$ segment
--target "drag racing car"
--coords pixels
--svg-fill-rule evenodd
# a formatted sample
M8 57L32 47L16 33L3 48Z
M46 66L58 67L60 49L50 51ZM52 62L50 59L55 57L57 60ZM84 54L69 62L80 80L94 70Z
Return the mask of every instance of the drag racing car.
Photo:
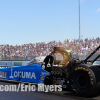
M100 46L98 46L85 60L81 60L73 58L71 54L72 53L67 52L65 48L61 47L54 47L54 49L52 53L51 53L47 56L43 58L41 59L43 60L37 59L39 60L34 59L29 63L25 66L20 66L8 68L0 68L0 78L3 79L10 80L14 80L24 82L42 83L43 83L47 85L61 85L64 87L62 88L67 88L67 89L72 91L76 94L80 96L92 96L98 94L100 91L100 65L93 65L93 64L100 56L100 54L95 58L93 60L89 60L90 57L95 54L96 51L99 50Z
M72 91L76 94L80 96L90 96L97 95L100 91L100 65L97 65L93 63L100 57L100 54L95 57L94 55L95 58L91 60L90 58L95 54L98 49L99 51L100 46L98 46L85 60L81 60L73 58L72 55L67 52L66 49L65 49L61 47L54 47L54 51L44 59L44 61L42 65L42 68L49 72L50 74L50 76L47 76L45 79L44 83L47 84L60 84L67 88L68 89Z

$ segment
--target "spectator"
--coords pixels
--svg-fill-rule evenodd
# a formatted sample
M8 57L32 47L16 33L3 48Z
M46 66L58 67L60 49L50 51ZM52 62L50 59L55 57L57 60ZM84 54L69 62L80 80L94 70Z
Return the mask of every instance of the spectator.
M63 41L65 42L57 41L44 42L36 43L37 44L33 43L26 44L13 46L11 45L0 45L0 51L1 59L4 59L17 60L13 58L16 57L21 57L23 59L32 58L32 56L40 56L38 55L45 56L46 56L50 53L48 52L52 52L53 48L53 47L57 46L60 47L64 47L64 48L72 50L73 53L81 53L79 54L83 55L85 51L86 52L90 53L93 52L94 49L98 46L99 46L100 42L100 38L99 37L90 39L87 38L83 40L83 39L80 40L80 44L78 39L67 39ZM98 52L100 52L99 50Z

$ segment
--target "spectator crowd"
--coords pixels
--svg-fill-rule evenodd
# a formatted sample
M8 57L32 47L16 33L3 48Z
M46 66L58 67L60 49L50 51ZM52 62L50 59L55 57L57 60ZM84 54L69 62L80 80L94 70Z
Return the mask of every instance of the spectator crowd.
M79 39L67 39L63 41L65 42L58 41L44 42L36 43L32 43L20 45L12 46L14 45L0 45L0 60L30 60L33 58L31 57L38 56L45 56L49 54L51 51L52 53L53 48L56 47L63 47L67 49L72 51L75 54L80 53L78 54L83 55L85 51L86 52L89 53L93 52L94 49L100 45L100 39L99 37L97 38L92 38L90 39L86 38L83 40L82 38L79 42Z

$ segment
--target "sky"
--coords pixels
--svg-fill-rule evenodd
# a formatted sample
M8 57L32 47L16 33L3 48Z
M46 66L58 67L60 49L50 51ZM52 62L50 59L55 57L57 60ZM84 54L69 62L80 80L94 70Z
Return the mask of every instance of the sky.
M49 42L54 40L59 41L59 40L63 42L64 40L69 39L78 39L79 37L79 0L0 0L0 45L5 44L16 45L16 44L20 45L28 43L45 42ZM89 38L93 38L100 37L100 0L80 0L80 15L81 33L81 37L82 39Z

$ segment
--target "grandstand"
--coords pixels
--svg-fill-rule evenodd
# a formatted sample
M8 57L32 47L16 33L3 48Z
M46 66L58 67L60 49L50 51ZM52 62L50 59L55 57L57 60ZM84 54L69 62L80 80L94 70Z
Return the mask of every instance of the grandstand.
M67 39L63 41L65 42L55 41L45 42L35 43L31 43L27 44L19 45L14 46L9 44L10 45L6 44L8 45L0 45L0 60L30 60L37 56L45 56L49 54L49 52L50 52L54 49L52 48L56 46L60 47L63 47L67 49L70 49L74 55L76 54L80 55L84 55L84 53L90 54L88 53L91 53L98 45L99 47L100 42L100 38L98 37L96 38L90 38L92 39L85 38L84 40L82 39L80 40L80 44L78 39ZM100 51L100 50L98 51L99 53Z

